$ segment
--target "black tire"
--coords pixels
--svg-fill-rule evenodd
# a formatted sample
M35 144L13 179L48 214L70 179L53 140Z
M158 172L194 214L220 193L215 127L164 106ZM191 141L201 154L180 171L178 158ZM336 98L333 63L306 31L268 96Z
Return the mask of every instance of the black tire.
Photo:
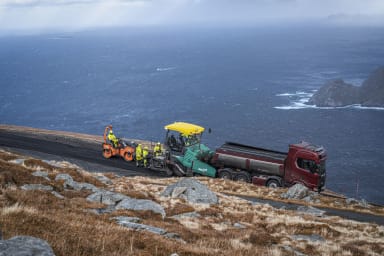
M165 170L165 174L168 178L169 177L173 176L173 171L168 168L166 168Z
M234 176L234 180L242 182L250 183L251 181L251 177L249 173L245 171L241 171Z
M266 185L266 186L270 188L274 188L281 187L281 185L279 181L275 179L272 179L268 181Z
M221 170L219 170L218 173L218 178L232 180L233 176L232 178L232 174L229 170L223 169Z
M130 160L127 160L127 155L129 158L130 154L131 153L125 153L123 159L128 162L130 162Z
M103 153L102 154L104 158L108 159L112 157L112 153L111 150L107 149L103 149Z

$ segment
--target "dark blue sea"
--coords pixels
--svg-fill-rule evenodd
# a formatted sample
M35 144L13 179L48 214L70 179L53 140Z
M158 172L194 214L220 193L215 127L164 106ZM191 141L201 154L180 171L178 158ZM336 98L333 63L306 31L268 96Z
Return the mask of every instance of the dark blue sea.
M384 204L384 109L354 106L333 109L319 108L303 104L320 86L330 79L339 78L359 86L375 68L384 65L384 32L379 28L249 28L125 28L67 33L52 33L41 35L17 36L0 36L0 123L20 125L101 135L106 124L112 124L118 136L162 141L164 137L164 125L176 121L187 121L211 128L213 133L203 135L203 139L208 146L215 149L227 140L286 152L289 144L304 140L325 147L328 152L327 173L327 188L361 199Z

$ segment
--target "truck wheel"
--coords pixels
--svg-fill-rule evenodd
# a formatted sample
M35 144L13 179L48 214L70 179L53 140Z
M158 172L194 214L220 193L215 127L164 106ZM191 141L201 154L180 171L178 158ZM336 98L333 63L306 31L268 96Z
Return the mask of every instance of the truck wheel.
M173 171L168 168L165 168L165 174L168 178L169 177L173 176Z
M103 149L103 157L108 159L109 158L112 156L112 151L108 149Z
M131 154L127 152L127 153L124 154L124 160L128 162L132 161Z
M232 180L232 175L230 171L228 170L219 170L218 174L218 178Z
M267 187L274 188L280 187L280 183L276 180L274 179L272 179L267 182Z
M249 183L251 182L251 178L249 173L244 171L240 171L239 173L235 175L234 180L244 182Z

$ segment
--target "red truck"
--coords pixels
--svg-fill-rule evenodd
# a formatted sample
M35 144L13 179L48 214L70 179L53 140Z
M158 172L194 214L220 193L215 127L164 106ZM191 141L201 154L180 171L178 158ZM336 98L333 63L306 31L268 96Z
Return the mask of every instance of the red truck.
M216 168L218 177L244 181L258 185L262 185L270 187L280 187L291 186L297 183L301 183L309 188L320 192L325 184L326 172L325 168L326 158L326 152L324 148L304 142L290 145L288 153L280 152L231 142L227 142L220 147L215 151L210 164Z

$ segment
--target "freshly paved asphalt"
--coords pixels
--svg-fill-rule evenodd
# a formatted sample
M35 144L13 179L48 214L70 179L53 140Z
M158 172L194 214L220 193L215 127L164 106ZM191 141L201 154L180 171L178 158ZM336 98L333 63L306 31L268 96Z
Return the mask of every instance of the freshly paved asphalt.
M74 163L83 167L88 171L100 172L103 171L108 170L124 176L164 176L164 174L152 171L144 168L136 167L135 162L125 162L122 158L116 157L109 159L105 159L102 155L102 149L101 144L90 142L84 140L65 137L60 135L56 136L50 135L36 135L19 132L13 132L0 130L0 147L4 147L13 150L21 152L30 151L35 155L39 155L39 153L48 154L53 157L46 156L49 158L67 160L74 160ZM93 167L94 169L88 168Z

